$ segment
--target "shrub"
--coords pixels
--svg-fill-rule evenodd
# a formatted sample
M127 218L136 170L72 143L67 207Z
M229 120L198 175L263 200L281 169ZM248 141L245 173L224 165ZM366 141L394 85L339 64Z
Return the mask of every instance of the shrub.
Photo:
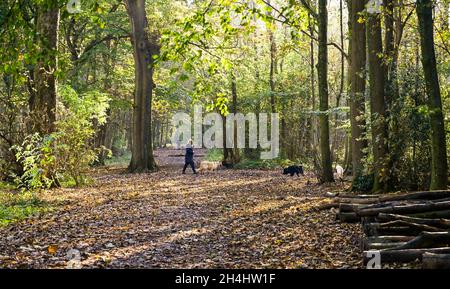
M17 160L23 167L23 175L14 177L18 187L33 191L60 185L60 180L72 179L77 186L85 183L85 174L90 164L97 160L98 153L92 146L92 140L95 134L94 121L98 124L103 124L106 120L106 111L108 107L108 97L101 93L93 92L79 96L69 87L61 88L62 104L58 107L61 117L56 124L56 131L50 135L42 136L35 134L26 137L23 143L19 146L13 146Z

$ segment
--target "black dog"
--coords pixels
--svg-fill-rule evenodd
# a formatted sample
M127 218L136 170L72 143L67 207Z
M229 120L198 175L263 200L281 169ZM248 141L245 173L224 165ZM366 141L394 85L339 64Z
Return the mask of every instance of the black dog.
M298 177L301 173L301 175L304 175L303 167L301 166L289 166L289 167L284 169L283 172L284 175L290 174L291 178L295 173Z

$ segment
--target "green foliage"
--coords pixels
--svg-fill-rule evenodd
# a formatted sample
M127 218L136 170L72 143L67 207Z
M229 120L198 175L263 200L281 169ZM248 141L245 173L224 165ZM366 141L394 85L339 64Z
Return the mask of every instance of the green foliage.
M55 158L52 152L52 144L54 140L52 136L49 136L44 138L37 134L27 136L21 146L13 146L12 148L16 153L16 158L23 168L23 174L20 176L15 175L14 177L15 182L19 188L31 191L36 191L43 188L48 188L56 182L54 169L55 162Z
M223 150L221 149L209 149L207 152L206 157L205 155L205 160L210 161L222 161L223 159Z
M360 175L356 176L352 184L352 189L353 191L364 192L368 192L372 190L374 180L374 176L373 174L370 174L366 175Z
M62 101L66 109L66 111L71 116L78 118L79 122L83 122L82 126L88 127L95 120L97 124L101 125L106 122L106 112L109 107L110 96L106 93L95 90L88 91L80 96L74 89L69 86L63 86L59 88Z
M125 152L125 153L119 156L113 156L105 161L105 164L108 166L125 166L129 165L131 158L131 152Z
M28 192L17 194L19 193L3 192L0 191L0 227L5 226L13 222L21 220L26 218L44 213L52 210L53 208L49 204L45 202L40 200L35 194Z
M214 111L226 115L233 104L231 100L231 74L235 76L237 99L236 107L239 112L270 112L272 95L287 135L280 138L282 158L297 159L307 167L317 159L315 144L311 144L318 116L317 99L313 99L318 84L311 81L315 63L310 67L311 55L317 63L316 52L310 53L310 29L315 30L316 20L308 14L316 14L314 2L289 0L271 2L259 0L249 2L233 0L201 1L188 1L146 0L149 36L158 38L161 54L152 56L156 64L153 77L156 86L152 103L155 145L159 145L159 137L171 130L170 119L175 111L192 112L192 104L204 104L204 112ZM49 0L29 0L23 1L5 0L0 3L0 146L0 179L7 179L13 170L21 187L32 189L43 188L59 183L65 186L72 186L86 181L84 174L93 159L114 156L107 164L124 164L129 161L128 145L135 77L131 42L129 37L130 23L123 1L82 0L82 13L69 14L63 6L68 1L61 1L61 16L57 71L59 100L57 132L49 136L28 136L26 118L33 89L33 68L41 58L36 40L35 14L39 5L48 4ZM413 189L426 187L430 172L429 113L421 68L417 26L405 25L398 61L398 93L392 97L394 104L390 109L389 130L389 154L386 159L390 163L389 181L395 189L402 188ZM341 52L329 46L329 108L331 145L334 160L342 165L346 145L345 138L349 131L347 74L340 71ZM447 131L450 130L447 111L450 107L449 80L450 64L448 54L448 14L437 8L435 18L436 52ZM267 168L288 165L290 161L259 161L260 150L243 149L243 162L238 166L252 168ZM339 35L338 7L330 2L329 35ZM370 144L366 150L365 171L370 171L374 161L371 148L370 123L365 138ZM206 159L222 160L221 150L210 150ZM271 64L275 64L273 75L274 88L270 87L269 75ZM360 14L357 22L365 23L365 14ZM272 56L269 35L276 47ZM386 63L392 63L393 57L384 55ZM365 118L370 119L370 108L368 103ZM329 40L341 47L338 37ZM450 160L450 138L447 136L447 146ZM414 12L407 24L416 21ZM109 147L99 155L101 145ZM346 38L343 47L349 55ZM340 95L340 105L334 105ZM14 145L20 145L14 150L8 150ZM339 87L342 78L345 87ZM310 3L312 7L305 7L304 3ZM348 26L344 23L344 35Z
M106 111L108 107L108 98L105 94L94 92L87 93L81 96L77 95L74 90L66 86L60 91L64 105L60 108L62 117L56 124L56 132L43 137L38 134L34 134L26 137L22 145L13 147L17 161L23 166L23 175L14 177L19 188L34 191L60 185L60 180L72 179L77 186L86 183L85 174L90 164L96 160L98 153L97 149L92 148L91 141L95 133L92 123L103 124L106 120Z

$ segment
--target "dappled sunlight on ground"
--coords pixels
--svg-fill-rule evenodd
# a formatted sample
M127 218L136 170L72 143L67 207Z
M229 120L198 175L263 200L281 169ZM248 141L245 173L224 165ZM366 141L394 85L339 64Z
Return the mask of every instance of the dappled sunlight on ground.
M197 175L181 175L178 167L163 167L158 172L138 175L128 174L123 170L104 171L95 175L95 184L79 189L59 189L44 193L43 197L49 201L59 200L61 205L57 211L0 229L0 267L17 267L52 268L65 267L67 263L67 252L72 248L81 252L81 263L84 267L139 268L343 268L360 266L359 229L357 225L341 224L335 221L332 212L311 209L322 201L325 192L340 189L339 185L324 187L313 184L304 178L282 176L279 171L245 170L223 170Z

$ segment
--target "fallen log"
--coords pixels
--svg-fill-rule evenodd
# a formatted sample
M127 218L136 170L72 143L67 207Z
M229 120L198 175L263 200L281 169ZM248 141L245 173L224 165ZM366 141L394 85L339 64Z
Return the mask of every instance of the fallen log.
M356 199L373 198L377 198L380 196L378 195L356 195L351 193L347 193L341 192L336 194L336 197L343 198L352 198Z
M376 218L371 216L372 217L362 217L361 220L361 225L364 226L369 223L377 223Z
M339 198L368 199L374 199L378 198L381 201L405 200L421 199L432 200L446 198L450 198L450 190L436 190L434 191L428 191L406 192L393 194L371 195L355 195L351 193L337 193L335 196Z
M360 209L364 209L404 205L410 205L414 203L420 204L424 201L430 200L434 200L436 202L450 201L449 194L442 194L441 196L446 198L438 198L437 192L443 192L441 191L433 191L428 193L428 198L422 199L419 197L426 195L427 192L421 192L408 194L394 195L384 195L379 197L375 197L367 198L367 195L362 195L361 198L336 198L331 202L326 203L322 204L317 207L320 210L328 209L333 208L338 208L342 204L348 204L348 208L355 208L360 206ZM350 209L346 211L354 211Z
M444 247L442 248L434 248L416 249L394 250L389 249L374 251L380 254L380 258L381 264L386 263L396 263L394 262L403 263L412 262L416 260L421 261L424 253L446 254L450 254L450 247ZM373 250L371 251L364 251L363 256L363 264L366 265L373 257Z
M356 213L352 212L345 212L341 213L337 213L336 216L341 222L352 223L356 222L360 222L361 219Z
M376 250L387 249L399 246L404 244L407 242L382 242L378 243L374 242L366 242L368 243L364 243L363 250Z
M422 268L425 269L450 269L450 254L436 254L427 252L423 254L422 261Z
M417 204L422 204L423 202L424 201L412 200L403 200L399 201L384 202L362 203L343 203L335 202L329 203L323 206L324 209L328 209L328 208L332 207L336 208L337 207L343 212L356 212L359 210L363 210L370 209L387 207L396 206L410 205ZM445 199L443 200L450 201L450 199Z
M321 210L327 210L333 208L339 208L341 205L355 207L359 205L365 205L377 203L378 202L372 202L364 200L358 201L357 200L353 201L350 199L349 199L342 200L335 200L331 202L324 202L317 206L316 209Z
M341 203L339 206L339 212L356 212L356 210L357 210L359 206L356 204L351 204Z
M423 232L418 236L402 245L397 246L390 249L391 250L418 249L424 248L443 247L450 246L450 231L446 232Z
M418 204L408 205L392 206L377 208L359 209L355 212L360 216L375 216L381 213L409 214L413 214L418 213L436 211L450 209L450 201L443 201L441 202L430 202Z
M377 208L381 208L389 206L398 205L404 205L404 203L395 202L392 202L388 203L382 203L366 204L346 203L340 203L339 206L339 211L342 212L357 212L360 210L370 209Z
M363 228L364 233L368 236L394 235L415 236L417 236L423 230L421 230L407 226L387 227L381 228L375 224L366 224Z
M393 235L389 236L384 236L370 237L364 238L369 242L379 242L377 243L386 242L407 242L415 238L414 236L398 236Z
M325 202L327 203L323 203L316 207L316 209L321 210L328 210L332 208L339 208L339 205L341 205L337 202Z
M371 223L363 224L363 230L367 236L389 235L393 235L391 234L397 235L416 236L424 231L437 232L443 231L442 229L422 224L419 224L398 220L385 223Z
M422 191L405 193L395 194L391 194L381 195L379 198L381 202L386 201L407 200L434 200L446 198L450 198L450 190L438 190L434 191Z
M343 198L339 198L335 200L335 201L342 204L342 203L357 204L373 204L378 203L380 202L379 198Z
M450 220L446 219L436 219L418 218L401 215L380 213L376 218L378 221L383 222L387 222L396 220L400 220L408 222L410 222L418 224L423 224L441 228L450 228Z
M403 201L394 201L392 202L387 202L374 204L362 205L358 206L358 210L374 209L379 208L389 207L393 206L412 205L412 203Z
M396 221L392 221L385 223L378 223L380 228L385 228L395 226L406 226L424 231L436 232L440 232L443 230L442 229L431 226L424 224L419 224L411 222L409 222L401 220L394 220Z
M450 218L450 210L437 210L433 211L430 211L426 212L416 213L407 214L408 216L420 218L429 218L433 219L444 218Z

